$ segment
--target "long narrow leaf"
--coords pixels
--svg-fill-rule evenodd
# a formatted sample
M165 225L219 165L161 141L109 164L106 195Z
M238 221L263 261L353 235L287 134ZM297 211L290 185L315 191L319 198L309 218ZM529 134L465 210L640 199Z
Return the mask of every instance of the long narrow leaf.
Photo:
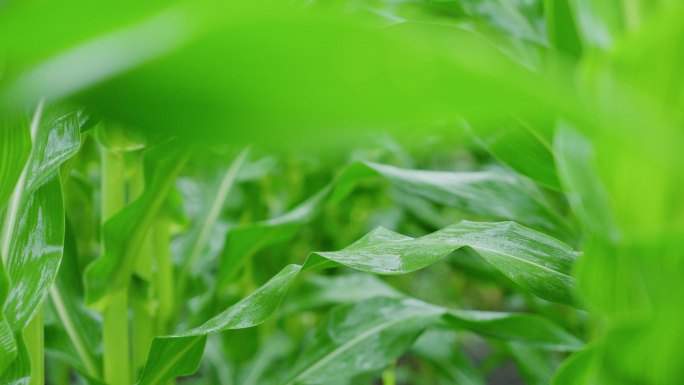
M535 187L526 183L513 174L502 171L468 172L441 172L403 169L391 166L367 162L360 162L351 165L340 174L338 178L315 195L282 216L256 223L234 228L229 231L226 238L226 245L221 256L218 286L230 279L244 261L266 246L290 239L296 235L300 226L314 218L323 208L327 201L339 201L348 195L360 181L370 177L381 177L403 193L457 209L469 215L497 220L522 220L524 225L562 237L568 237L572 231L567 223L554 211Z
M567 273L578 253L559 241L511 222L497 223L484 223L462 222L421 238L411 238L380 228L342 251L312 253L303 266L290 264L268 282L252 294L195 329L176 335L155 338L139 384L154 384L178 376L191 374L198 368L207 333L255 326L265 321L276 309L302 268L312 269L340 264L362 271L383 274L397 274L408 273L425 267L444 257L454 250L466 246L472 248L517 283L538 296L563 303L573 304L571 293L573 280ZM518 339L571 350L579 347L579 343L541 318L491 313L448 312L443 309L440 314L449 314L452 325L498 337ZM535 326L535 330L519 329L520 325L527 323Z
M570 274L572 264L579 254L566 245L552 238L519 225L513 222L493 223L481 223L464 221L431 234L418 238L412 238L381 228L375 230L347 248L334 252L321 252L316 254L327 259L358 270L384 274L404 274L421 269L435 262L461 247L470 247L517 284L539 297L555 302L573 305L573 290L574 280Z
M32 133L34 144L27 164L8 209L9 214L6 219L5 235L12 234L4 238L7 255L6 267L9 280L11 284L4 308L4 314L19 344L19 355L4 374L1 380L8 384L29 376L30 366L22 338L22 331L33 317L46 297L55 278L62 258L64 235L64 210L61 187L58 172L59 166L76 152L80 146L79 127L76 111L49 110L43 115L39 109L32 127Z

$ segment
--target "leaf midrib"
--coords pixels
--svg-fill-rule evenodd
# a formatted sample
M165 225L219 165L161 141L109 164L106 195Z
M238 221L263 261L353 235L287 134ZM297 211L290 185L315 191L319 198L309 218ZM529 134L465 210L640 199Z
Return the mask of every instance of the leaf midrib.
M383 323L369 329L350 340L316 362L303 372L302 372L293 379L286 383L286 385L293 385L295 382L317 370L341 354L350 349L365 339L376 333L401 322L415 318L425 317L425 315L415 315L410 317L400 318Z

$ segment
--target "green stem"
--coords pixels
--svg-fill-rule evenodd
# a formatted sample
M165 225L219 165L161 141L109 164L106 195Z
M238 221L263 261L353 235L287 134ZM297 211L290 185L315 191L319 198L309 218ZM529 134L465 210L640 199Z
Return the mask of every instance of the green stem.
M154 253L156 260L156 273L153 280L157 296L158 304L155 329L156 335L165 335L173 332L172 322L174 317L175 307L174 267L172 263L170 250L171 236L170 221L162 215L158 220L153 230L152 238ZM170 379L163 384L168 385L174 385L176 380Z
M104 375L105 382L110 385L127 385L131 383L128 313L128 289L124 289L112 296L111 300L103 314ZM125 180L124 173L125 169L122 155L103 148L102 153L102 219L104 223L125 205Z
M132 336L134 368L135 371L141 370L145 363L154 335L154 321L151 307L152 297L149 290L133 290L130 294L129 300L131 301L132 313ZM149 282L153 281L152 268L152 256L154 252L151 236L147 235L143 245L135 260L134 270L136 275ZM133 173L130 177L130 200L136 199L143 194L145 187L144 169L142 152L139 151L134 153L129 153L132 166Z
M157 269L155 282L159 305L157 317L157 327L156 334L167 334L172 332L170 322L173 316L174 308L174 289L173 264L172 264L169 246L170 244L170 225L167 219L161 218L158 222L153 232L153 240L156 258Z
M104 370L104 376L106 384L115 385L126 385L130 384L130 362L128 312L128 294L127 290L122 290L112 296L110 303L104 312L103 317Z
M30 360L31 370L29 385L45 385L44 374L44 339L43 316L42 308L41 307L29 323L24 331L24 339Z

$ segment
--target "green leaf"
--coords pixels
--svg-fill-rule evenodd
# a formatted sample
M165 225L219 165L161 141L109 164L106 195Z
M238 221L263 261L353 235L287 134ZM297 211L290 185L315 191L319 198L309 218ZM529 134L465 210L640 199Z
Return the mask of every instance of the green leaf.
M340 176L333 199L338 199L353 188L354 183L365 177L376 175L386 179L396 188L406 193L443 205L455 208L469 215L497 220L515 220L522 224L554 235L567 237L571 234L571 230L565 220L554 210L535 186L526 182L514 174L501 170L470 172L447 172L403 169L391 166L366 162L353 165Z
M249 259L260 250L270 245L288 240L295 236L301 225L309 221L322 210L327 197L329 196L331 187L327 186L321 191L281 216L264 221L233 228L227 232L225 245L219 263L219 270L217 287L221 287L230 280L241 266L244 261Z
M4 209L19 179L30 152L31 146L31 140L28 123L24 119L3 114L0 123L0 178L3 182L0 186L0 213ZM17 349L12 330L5 317L4 312L0 311L0 373L4 372L5 368L16 358ZM7 250L3 247L0 257L2 261L0 265L0 309L4 308L5 302L10 289L10 282L7 276L5 264L6 258L4 254Z
M360 181L370 177L382 177L404 194L454 208L472 216L498 220L521 220L523 224L533 228L559 235L563 238L569 237L572 231L566 221L559 216L534 186L525 182L513 174L500 170L477 172L443 172L405 169L368 162L358 162L349 166L331 183L315 195L281 216L264 221L237 227L229 230L219 264L219 287L232 278L243 262L267 246L290 239L296 235L301 225L310 221L320 213L327 201L338 201L349 195Z
M507 342L505 345L505 350L510 353L522 377L531 385L549 385L553 372L555 368L554 357L550 355L545 351L535 346L517 342Z
M29 129L29 125L25 118L21 117L14 117L3 113L0 123L0 180L4 181L0 187L0 212L4 209L8 199L9 199L15 186L18 181L31 150L31 139Z
M547 33L550 44L555 48L562 53L575 58L581 54L582 44L579 37L575 20L570 7L570 3L574 0L544 0L544 10L546 17L546 21Z
M552 379L552 385L573 385L577 384L588 385L595 385L607 383L611 380L607 378L600 379L597 361L597 351L595 346L587 346L586 348L573 354L567 359L563 363L558 369Z
M572 304L571 293L573 279L567 273L578 254L566 245L552 238L525 228L512 222L496 223L462 222L421 238L407 237L382 228L376 230L342 251L312 253L303 266L289 265L254 293L198 327L176 335L155 338L139 384L154 384L174 377L192 374L199 365L207 334L225 330L252 327L261 323L274 312L302 268L309 270L334 266L334 262L362 271L380 274L399 274L408 273L430 265L456 249L466 246L472 248L516 282L538 296L561 303ZM439 309L439 315L447 314L447 324L500 338L520 340L550 348L570 350L579 348L581 343L543 319L535 316L498 313L451 311L430 305L430 309ZM302 369L302 373L308 373L309 369Z
M544 186L557 191L562 190L554 166L554 159L550 149L550 145L546 143L523 122L513 121L497 125L478 124L474 122L470 129L479 140L479 142L485 149L502 162L523 175L528 177Z
M41 104L38 108L31 128L34 144L26 166L13 193L12 203L8 207L5 217L3 240L6 270L10 285L3 311L8 324L19 344L19 355L4 374L2 380L8 382L17 381L30 375L30 365L22 337L22 333L45 299L56 276L62 257L64 237L64 210L58 167L78 150L80 143L78 119L75 111L52 109L43 114Z
M196 265L198 260L205 252L209 242L212 229L214 228L231 190L237 179L249 152L249 149L245 149L240 153L226 170L220 173L218 183L214 184L208 193L211 200L204 205L204 209L198 221L190 230L185 238L181 254L183 258L179 274L178 295L180 299L184 293L189 275L193 273L191 270Z
M348 306L339 307L330 312L328 321L320 329L312 345L304 351L295 365L286 384L305 383L327 383L334 380L350 377L359 373L381 369L389 362L398 357L410 347L424 329L437 322L444 311L440 308L412 299L392 299L379 297Z
M358 273L331 276L315 275L306 277L283 307L283 314L290 314L327 305L334 305L360 302L373 297L398 297L403 295L374 275Z
M178 152L176 143L170 143L153 149L147 154L149 176L149 183L140 197L122 209L105 223L103 230L104 234L103 239L105 251L103 255L88 266L84 274L85 288L85 301L87 305L98 309L103 308L113 294L118 292L128 285L133 269L136 257L144 244L145 238L154 222L187 157L183 151Z
M255 326L264 322L276 309L301 269L299 265L289 265L255 292L198 327L182 333L170 336L156 337L153 342L146 365L140 378L139 384L158 384L174 377L191 374L197 370L203 352L207 334L225 330L246 328Z
M510 340L516 340L562 350L576 350L583 346L581 342L552 323L540 317L524 314L485 312L447 309L409 298L402 299L377 297L356 304L339 307L332 311L327 322L320 329L312 345L303 352L287 383L326 383L332 380L350 377L360 373L381 369L406 351L427 327L436 325L442 318L449 327Z
M54 177L51 181L25 198L22 202L22 211L13 230L13 241L9 250L7 264L7 271L12 284L4 310L6 316L13 330L21 331L31 318L48 293L50 287L57 273L63 252L64 222L64 216L59 179Z
M462 350L462 346L456 338L456 334L449 330L434 328L428 330L420 336L412 348L411 351L417 354L421 359L429 362L436 366L443 376L447 378L443 383L448 384L477 385L484 385L485 381L472 361Z
M320 252L316 254L335 262L358 270L383 274L404 274L424 268L436 262L452 252L462 247L470 247L514 282L538 297L555 302L574 306L573 293L574 280L570 274L571 266L579 254L568 246L553 238L526 228L513 222L491 223L480 223L464 221L423 237L413 238L399 234L383 228L378 228L343 250L332 252Z
M545 318L530 314L518 313L451 310L444 316L447 326L468 330L485 336L489 336L505 340L523 342L529 345L548 349L566 351L575 351L582 347L582 342Z

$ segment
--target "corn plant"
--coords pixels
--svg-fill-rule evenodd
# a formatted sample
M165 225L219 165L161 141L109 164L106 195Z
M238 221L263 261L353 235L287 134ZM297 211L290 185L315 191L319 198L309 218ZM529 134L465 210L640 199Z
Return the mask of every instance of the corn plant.
M16 1L0 2L0 384L234 384L238 385L355 384L684 384L683 312L684 171L682 5L670 0L540 0L164 2Z

